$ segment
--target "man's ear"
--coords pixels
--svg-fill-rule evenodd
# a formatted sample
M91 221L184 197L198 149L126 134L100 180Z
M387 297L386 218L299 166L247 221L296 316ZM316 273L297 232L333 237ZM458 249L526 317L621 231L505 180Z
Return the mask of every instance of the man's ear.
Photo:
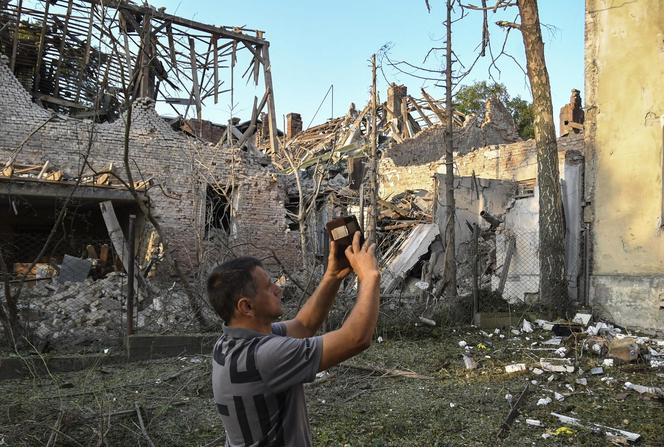
M241 297L237 302L236 306L236 310L240 315L247 316L254 316L253 310L253 306L251 300L245 297Z

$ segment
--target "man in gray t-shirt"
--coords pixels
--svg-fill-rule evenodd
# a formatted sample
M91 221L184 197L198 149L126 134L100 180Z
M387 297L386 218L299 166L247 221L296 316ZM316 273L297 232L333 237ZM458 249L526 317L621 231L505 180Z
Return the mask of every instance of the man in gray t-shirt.
M303 383L313 381L317 372L335 365L365 349L370 345L378 314L380 277L372 243L360 246L359 233L356 233L351 246L344 251L351 267L342 267L337 259L335 244L331 242L327 268L321 283L293 319L282 322L274 322L281 314L281 289L273 283L257 259L248 257L231 260L214 269L208 280L208 293L211 304L226 324L213 350L212 379L214 399L226 431L226 446L291 446L295 447L310 446L312 438L306 411ZM321 336L315 336L327 315L342 281L352 270L356 273L360 284L357 301L352 311L342 327Z

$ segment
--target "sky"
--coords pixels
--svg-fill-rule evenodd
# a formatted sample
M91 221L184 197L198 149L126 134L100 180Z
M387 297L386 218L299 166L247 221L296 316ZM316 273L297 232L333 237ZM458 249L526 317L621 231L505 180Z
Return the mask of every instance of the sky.
M371 82L371 55L388 46L387 55L392 62L403 61L432 70L443 70L444 52L434 52L423 66L423 61L431 47L443 47L445 0L430 0L431 12L427 11L424 0L337 0L333 1L271 0L150 0L154 7L166 6L166 12L213 25L240 26L265 31L265 38L269 41L275 101L279 127L283 127L283 117L290 112L301 113L305 128L323 122L332 116L342 116L353 101L360 110L369 101ZM583 95L584 0L540 0L539 4L547 66L551 81L554 116L557 121L560 108L569 101L572 88L580 90ZM501 56L495 68L489 70L490 57L482 58L460 84L493 79L506 85L511 96L531 100L527 79L519 64L525 69L525 60L521 34L511 31L504 51L510 56ZM203 110L203 118L222 123L226 122L231 114L245 120L250 118L254 95L262 97L263 87L256 89L236 81L232 111L230 93L222 94L218 105L208 101ZM481 37L482 13L470 10L468 15L453 25L452 46L460 61L467 69L475 58ZM385 101L388 81L406 85L411 96L420 97L422 86L435 98L444 98L444 88L434 81L418 79L398 71L383 57L377 75L379 99ZM518 18L514 7L507 12L489 13L492 48L495 55L500 53L506 32L492 24L498 20L513 21ZM239 65L234 75L238 77L247 65ZM439 77L436 73L420 71L419 75ZM480 0L464 0L465 4L480 4ZM323 100L332 84L334 93Z

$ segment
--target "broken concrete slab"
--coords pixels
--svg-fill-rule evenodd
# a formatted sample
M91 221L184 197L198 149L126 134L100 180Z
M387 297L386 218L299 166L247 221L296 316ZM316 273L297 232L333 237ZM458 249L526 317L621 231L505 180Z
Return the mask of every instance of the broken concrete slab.
M575 368L572 364L570 359L566 358L540 358L540 365L543 370L553 372L565 372L569 373L574 372Z
M592 318L592 314L582 313L577 313L574 317L572 321L575 323L580 324L587 327L589 323Z

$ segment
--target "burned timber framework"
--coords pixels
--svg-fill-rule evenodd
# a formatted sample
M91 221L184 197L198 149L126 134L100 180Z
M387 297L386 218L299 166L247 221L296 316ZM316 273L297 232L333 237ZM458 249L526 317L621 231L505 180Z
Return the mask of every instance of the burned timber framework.
M204 102L211 97L216 105L220 94L233 91L236 65L249 60L240 77L251 78L257 86L262 70L265 89L262 99L254 98L251 124L245 131L246 135L234 135L245 142L256 129L261 110L267 106L270 149L274 151L278 148L277 129L268 42L261 31L236 27L214 26L167 14L164 9L111 0L70 0L66 2L19 0L0 0L0 50L9 57L10 69L37 101L59 112L67 112L73 117L112 121L121 111L122 106L144 96L167 104L180 116L187 118L191 109L200 123Z

